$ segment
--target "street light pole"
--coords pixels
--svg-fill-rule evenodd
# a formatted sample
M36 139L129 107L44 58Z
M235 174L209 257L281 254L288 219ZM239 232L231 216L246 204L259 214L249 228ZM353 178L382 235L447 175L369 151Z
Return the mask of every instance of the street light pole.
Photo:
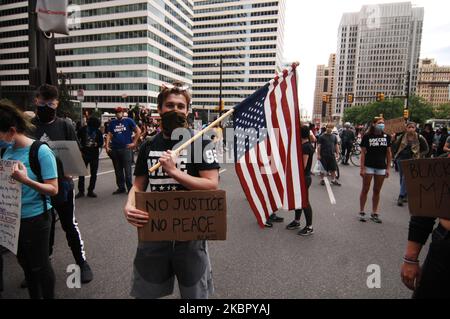
M220 116L222 115L223 111L222 106L223 102L222 97L222 92L223 86L222 88L223 76L223 57L224 56L220 55L220 86L219 91L220 89L219 96L219 112Z

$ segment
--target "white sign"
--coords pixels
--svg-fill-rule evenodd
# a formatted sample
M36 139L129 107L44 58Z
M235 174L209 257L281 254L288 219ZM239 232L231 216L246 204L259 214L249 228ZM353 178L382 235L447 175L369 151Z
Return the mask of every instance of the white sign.
M16 255L17 255L19 235L20 231L21 210L22 185L11 177L13 170L13 166L18 162L14 161L10 161L0 160L0 245L6 248Z
M76 141L49 141L48 143L50 147L63 163L64 173L69 176L86 176L88 175L86 166L82 157L80 150Z
M68 22L67 15L68 17L68 0L61 0L57 1L51 0L37 0L36 5L36 11L38 19L38 25L40 30L44 32L57 33L67 35L69 35Z
M78 101L83 102L84 100L84 90L80 89L77 92L77 97Z

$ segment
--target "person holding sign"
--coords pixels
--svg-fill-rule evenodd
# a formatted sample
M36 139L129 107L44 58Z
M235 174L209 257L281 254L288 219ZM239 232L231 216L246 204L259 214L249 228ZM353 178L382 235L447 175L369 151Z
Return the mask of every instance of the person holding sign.
M149 222L149 213L136 209L135 192L144 192L148 189L153 192L162 192L188 190L217 190L219 182L219 166L216 153L209 141L203 141L198 148L197 143L193 144L177 158L172 151L179 142L178 134L171 135L177 128L187 128L187 119L191 97L188 91L176 83L172 88L163 87L158 97L158 110L162 120L162 132L141 146L136 165L135 172L136 178L124 210L125 216L130 225L140 228ZM182 298L193 299L207 299L213 292L213 287L211 269L206 241L191 241L187 242L140 242L134 262L133 285L131 295L137 298L159 298L172 294L174 286L174 278L177 277ZM161 162L161 168L153 173L149 173L150 166ZM186 129L187 137L191 137L193 133Z
M413 122L408 122L406 128L406 132L398 136L393 146L395 150L395 154L394 158L397 164L399 170L400 178L400 192L397 203L401 207L407 200L407 195L406 182L402 168L400 162L406 160L423 158L427 155L429 150L427 141L424 137L416 132L418 126Z
M31 126L25 115L12 105L1 101L0 106L0 148L5 149L2 159L19 162L15 166L11 177L22 185L21 212L21 223L17 256L19 263L23 269L28 286L30 298L35 299L50 299L54 298L55 275L49 259L49 247L52 216L50 212L52 208L49 197L58 194L57 168L55 156L48 146L42 144L37 153L41 169L41 181L34 173L30 166L30 151L34 142L24 134L29 131Z
M374 119L368 132L363 136L361 144L361 159L360 174L363 179L363 183L360 198L360 212L358 217L361 222L366 222L367 219L365 211L365 207L372 180L374 180L371 221L379 224L383 223L379 217L379 203L381 190L385 180L390 175L391 149L391 139L389 135L384 132L385 125L383 118L378 117Z

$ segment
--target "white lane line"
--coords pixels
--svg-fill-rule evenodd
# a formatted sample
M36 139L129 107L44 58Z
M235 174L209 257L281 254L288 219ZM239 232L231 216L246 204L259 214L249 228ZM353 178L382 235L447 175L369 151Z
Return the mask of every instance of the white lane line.
M332 205L336 205L336 200L333 192L329 181L327 177L324 177L324 182L325 180L326 187L329 197L330 201Z
M100 173L97 174L97 178L99 176L110 174L116 172L113 170L109 170L111 171L108 171ZM224 169L219 172L220 175L226 172L227 170L228 169ZM73 182L77 182L79 179L79 178L77 178L73 180L75 181ZM85 177L86 179L91 177L90 175Z

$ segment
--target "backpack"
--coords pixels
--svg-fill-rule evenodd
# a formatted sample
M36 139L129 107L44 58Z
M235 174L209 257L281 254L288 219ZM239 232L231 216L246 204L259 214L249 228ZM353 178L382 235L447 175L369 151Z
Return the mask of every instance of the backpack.
M55 155L57 167L58 179L58 194L50 197L52 206L59 205L63 204L67 199L67 189L65 184L64 177L63 165L60 159ZM38 154L39 150L42 145L48 145L47 143L39 141L34 141L30 148L29 155L29 161L30 167L32 171L36 176L40 184L44 182L41 171L41 166L39 161ZM41 195L44 203L44 211L47 212L46 197L45 195ZM6 149L1 149L1 158L6 151Z

